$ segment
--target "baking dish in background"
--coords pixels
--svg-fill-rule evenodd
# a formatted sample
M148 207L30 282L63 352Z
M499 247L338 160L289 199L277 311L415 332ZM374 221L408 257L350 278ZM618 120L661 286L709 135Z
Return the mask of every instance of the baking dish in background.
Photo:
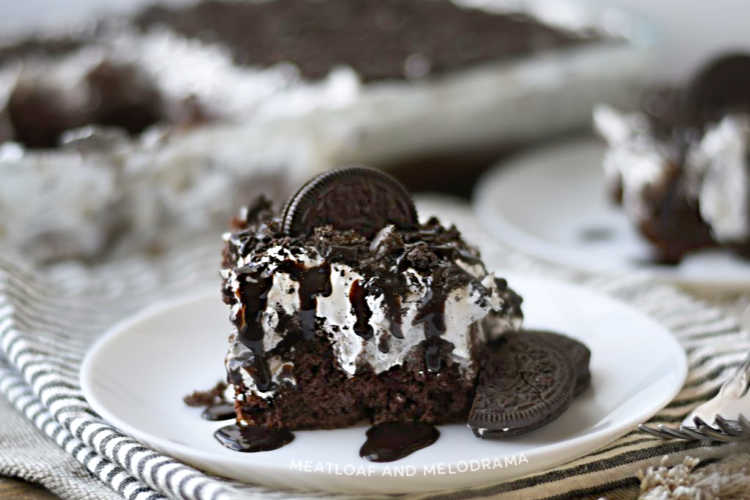
M146 37L136 36L118 26L98 30L95 47L71 64L71 68L109 57L135 63L155 75L163 93L181 98L190 93L222 112L220 119L190 128L151 127L137 137L112 139L96 129L89 138L84 131L62 148L33 151L11 141L0 146L0 175L6 180L0 188L0 244L19 249L38 262L72 258L94 259L108 252L162 249L192 234L218 231L236 207L254 193L267 192L277 198L312 173L346 163L363 163L389 169L418 189L435 188L434 180L451 183L472 177L472 170L504 149L588 126L591 106L599 101L626 106L637 94L654 38L650 27L616 9L578 0L456 0L462 4L505 13L522 13L561 29L596 35L597 41L474 66L432 78L365 82L350 68L333 68L326 78L309 82L286 63L264 69L234 66L230 56L219 46L201 43L159 30ZM19 68L6 69L0 76L0 105L4 103Z

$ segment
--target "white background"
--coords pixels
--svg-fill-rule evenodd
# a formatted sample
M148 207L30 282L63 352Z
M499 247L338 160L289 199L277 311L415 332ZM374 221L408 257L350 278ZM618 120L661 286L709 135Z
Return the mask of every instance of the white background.
M658 48L659 64L652 70L655 78L683 77L701 61L719 51L731 48L745 48L750 50L750 0L587 0L598 3L606 1L637 14L656 27L661 36L661 43ZM26 29L30 26L60 29L77 22L82 16L94 10L100 13L115 10L131 10L152 0L0 0L0 34L7 36ZM170 3L184 3L190 0L161 0Z
M658 51L658 60L662 62L654 68L655 77L684 77L698 64L708 57L724 50L740 48L750 51L750 0L615 0L608 3L621 6L639 15L656 27L661 39Z

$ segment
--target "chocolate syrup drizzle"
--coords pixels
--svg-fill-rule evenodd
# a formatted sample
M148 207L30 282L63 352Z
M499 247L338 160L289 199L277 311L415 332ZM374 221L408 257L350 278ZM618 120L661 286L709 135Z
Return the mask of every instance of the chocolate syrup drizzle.
M431 424L420 422L388 422L371 426L366 433L367 439L358 452L362 458L375 462L389 462L398 460L435 443L440 435L439 430ZM214 434L215 439L226 448L242 452L256 452L274 450L294 441L294 434L287 429L273 429L265 427L243 426L232 424L218 429ZM190 406L207 406L201 417L210 420L232 419L235 415L233 405L220 397L225 386L221 383L209 391L196 391L184 398L185 403ZM579 395L590 383L588 364L589 350L569 338L553 332L541 332L576 362L576 389L572 397ZM505 284L504 280L498 280L498 284L501 288ZM497 411L504 411L501 404ZM538 335L539 331L528 331ZM488 433L478 437L487 437Z
M369 321L372 313L365 298L382 296L391 336L403 339L401 298L407 294L410 276L403 271L409 268L416 270L429 284L429 290L422 302L413 323L425 325L425 364L428 371L434 373L441 369L441 358L452 351L452 345L441 338L445 331L445 302L451 291L473 281L484 301L491 293L455 262L460 261L473 266L483 266L476 250L464 243L455 227L444 228L435 217L413 229L399 229L389 226L371 238L366 238L352 230L337 230L329 226L318 227L309 235L293 237L282 233L280 219L274 215L267 200L262 199L249 209L245 220L235 220L235 232L231 234L225 247L223 267L232 269L241 256L250 262L236 271L240 283L238 297L234 296L226 280L224 286L224 299L229 305L239 301L242 306L241 313L234 320L238 330L238 340L250 349L253 355L243 366L252 376L259 390L264 392L274 388L267 364L263 341L262 315L267 306L267 294L272 284L272 277L268 269L285 273L297 283L300 308L296 318L278 316L285 326L285 340L275 348L275 352L289 348L296 338L308 339L315 335L317 297L330 295L332 289L330 281L331 263L341 263L351 265L366 278L352 282L349 294L350 305L356 319L353 331L365 339L372 339L373 333ZM293 255L301 255L306 248L315 248L324 259L323 265L308 268L293 260L277 260L274 266L254 264L253 260L275 245L281 245ZM507 301L520 314L520 298L507 288ZM390 348L387 337L377 345L385 353Z
M361 457L373 462L389 462L401 459L420 449L432 445L440 436L439 430L434 425L418 422L393 422L379 424L369 428L366 433L367 439L360 449L359 453ZM242 452L253 452L268 451L280 448L294 440L294 434L286 429L271 429L262 427L246 426L232 424L221 427L214 434L215 439L222 445L232 450Z
M238 269L238 275L244 282L239 291L242 308L239 316L240 322L238 333L238 339L255 354L249 371L260 391L267 391L271 389L272 379L268 366L263 356L264 351L263 342L264 333L261 322L262 314L266 307L267 301L267 294L271 286L272 277L265 277L259 272L252 268Z
M390 422L371 426L366 433L367 439L360 449L360 456L374 462L389 462L397 460L432 444L438 439L440 434L437 428L430 424L415 422ZM295 435L287 429L273 429L261 427L231 424L222 427L214 432L215 439L222 445L234 451L247 452L257 452L277 449L291 442ZM211 421L231 420L236 417L234 405L225 401L208 405L200 416L204 419Z
M233 404L229 402L216 403L205 408L201 415L204 420L213 421L217 421L230 420L236 417L235 409Z
M265 357L263 342L262 314L267 304L267 296L272 284L272 277L268 275L266 270L258 266L248 265L236 271L241 282L239 292L242 308L239 317L238 340L253 352L252 365L249 371L259 390L265 392L274 388L272 378ZM298 292L300 307L298 314L299 333L307 340L315 334L315 313L318 296L327 296L331 294L330 273L330 264L325 264L307 269L300 263L292 261L283 261L276 270L285 273L293 280L299 283Z
M367 290L361 285L359 280L355 280L351 286L349 294L349 300L353 311L356 317L356 321L353 328L356 334L365 339L370 339L373 335L372 327L369 324L372 313L366 301Z
M256 452L276 449L292 441L295 437L289 430L283 429L279 430L262 427L242 426L232 424L220 428L214 434L215 439L222 445L232 450L244 452ZM234 404L226 399L224 393L226 383L220 382L208 390L196 390L184 397L182 402L191 407L205 407L200 417L205 420L214 421L233 420L236 416Z
M373 462L388 462L397 460L434 443L440 435L439 431L430 424L415 422L392 422L372 426L366 433L367 439L360 451L360 456ZM214 437L221 445L234 451L247 452L267 451L279 448L291 442L295 435L287 429L273 429L265 427L232 424L221 427L214 433ZM226 384L220 383L208 391L196 391L182 399L189 406L205 406L201 416L205 420L214 421L231 420L236 417L234 404L223 397L223 389Z
M434 443L440 436L438 429L433 425L420 422L392 422L375 425L366 432L367 439L360 449L359 453L361 457L373 462L389 462L397 460Z
M280 448L294 440L294 434L286 429L272 429L260 427L246 426L240 426L236 424L232 424L222 427L215 432L214 436L219 443L232 450L242 452L253 452L268 451Z

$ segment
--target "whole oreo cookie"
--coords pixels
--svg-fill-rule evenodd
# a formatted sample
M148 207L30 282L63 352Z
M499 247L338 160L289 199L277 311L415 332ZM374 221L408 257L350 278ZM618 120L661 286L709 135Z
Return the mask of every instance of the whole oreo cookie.
M686 104L691 120L695 125L701 125L719 120L728 113L735 112L750 112L750 54L744 53L729 53L713 60L699 70L693 78L687 89Z
M561 345L551 341L546 334L540 335L533 332L509 332L497 341L489 345L480 371L478 384L468 423L476 436L487 439L498 439L520 435L541 427L560 416L568 407L573 398L576 387L577 373L572 359Z
M532 330L525 330L522 334L536 336L545 340L557 346L565 352L572 362L576 372L576 385L574 391L574 397L579 395L589 387L591 378L589 367L591 353L587 346L581 342L565 335L550 331Z
M340 230L352 229L367 237L371 236L390 223L401 229L413 229L418 223L416 210L410 195L400 183L390 176L382 172L367 168L353 167L323 173L304 184L287 203L283 212L283 231L292 236L308 234L316 227L329 224Z

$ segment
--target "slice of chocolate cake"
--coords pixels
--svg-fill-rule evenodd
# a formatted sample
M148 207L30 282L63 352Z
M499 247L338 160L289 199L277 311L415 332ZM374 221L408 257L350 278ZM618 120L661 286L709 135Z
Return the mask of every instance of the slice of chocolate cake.
M596 128L610 145L604 160L605 173L611 194L646 238L653 244L658 262L675 263L691 252L710 247L723 246L747 253L750 243L750 100L747 89L750 81L750 54L728 54L711 61L697 73L685 87L647 93L641 112L625 113L603 106L596 109L594 116Z
M435 217L421 224L408 193L393 179L375 170L352 168L322 174L303 186L281 211L263 198L241 212L225 237L222 272L224 301L230 306L233 326L226 363L229 384L233 385L239 425L290 429L343 427L366 419L375 423L414 421L441 423L465 420L473 402L480 347L505 331L518 328L521 322L520 297L501 279L486 271L477 251L463 241L456 227L444 227Z

